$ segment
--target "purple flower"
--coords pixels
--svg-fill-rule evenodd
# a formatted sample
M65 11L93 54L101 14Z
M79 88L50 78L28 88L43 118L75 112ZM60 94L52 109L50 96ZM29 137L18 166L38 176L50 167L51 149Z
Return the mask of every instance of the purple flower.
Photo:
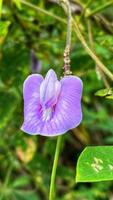
M80 123L82 119L81 100L82 91L82 87L83 87L81 79L75 76L70 75L68 76L64 76L59 82L58 80L55 72L51 69L50 69L47 74L45 78L45 80L41 75L37 74L33 74L29 76L28 77L25 81L24 84L23 92L24 98L24 122L21 128L24 132L29 133L27 134L35 135L39 134L45 136L54 136L58 135L63 134L69 130L78 126Z

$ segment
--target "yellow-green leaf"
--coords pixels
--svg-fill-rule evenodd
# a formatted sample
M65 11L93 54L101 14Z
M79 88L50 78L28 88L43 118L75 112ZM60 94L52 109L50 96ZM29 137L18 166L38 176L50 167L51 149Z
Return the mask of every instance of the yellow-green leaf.
M113 94L113 89L111 88L105 88L107 89L102 89L97 91L95 94L97 96L103 97L108 96Z
M0 17L1 19L2 9L3 0L0 0Z
M0 24L0 38L3 37L5 37L6 36L8 32L8 28L10 24L10 21L1 21Z
M13 0L14 5L15 4L18 9L21 9L21 4L20 0Z

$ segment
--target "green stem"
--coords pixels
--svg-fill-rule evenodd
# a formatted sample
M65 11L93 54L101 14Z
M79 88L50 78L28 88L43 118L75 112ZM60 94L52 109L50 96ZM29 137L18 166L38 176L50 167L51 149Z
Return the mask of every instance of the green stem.
M108 82L106 77L102 70L101 71L97 64L96 63L95 69L97 74L97 76L98 78L103 80L103 82L106 88L110 88L109 82ZM93 51L94 52L95 52L94 47L93 34L92 27L90 19L87 20L88 29L88 33L90 46Z
M92 0L88 0L85 6L85 9L89 7L89 6L92 2Z
M82 8L82 12L79 18L79 23L80 21L81 20L83 16L85 16L86 9L87 10L90 10L88 9L87 9L90 4L92 1L93 0L88 0L86 4L81 6ZM88 12L89 12L90 11L88 11Z
M37 11L49 16L54 18L55 19L64 23L66 23L66 20L65 20L58 16L49 12L44 9L34 5L26 1L22 0L20 0L21 3Z
M2 8L3 0L0 0L0 20L1 18L2 12Z
M90 17L95 14L99 12L112 5L113 4L113 0L109 2L108 2L103 5L100 6L88 14L87 13L86 17Z
M71 44L71 34L72 30L71 32L72 25L71 20L72 22L71 9L70 4L68 0L63 0L65 1L61 0L62 3L63 1L63 4L67 7L66 11L67 9L67 17L68 15L67 24L67 33L66 44L66 48L67 46L70 50Z
M101 70L113 81L113 75L105 66L96 55L89 47L86 42L82 34L81 33L81 32L77 23L73 18L73 20L74 30L77 36L81 42L83 46L87 52L96 63Z
M52 170L51 179L50 187L49 200L54 200L55 192L55 185L56 173L58 162L60 152L62 141L62 135L60 135L59 137L58 135L57 142L56 149L55 153L53 166Z
M69 75L73 73L70 71L70 57L71 41L72 25L72 21L71 8L70 4L68 0L60 0L61 5L67 14L68 17L67 22L67 31L66 46L64 52L64 68L63 66L64 71L64 75Z

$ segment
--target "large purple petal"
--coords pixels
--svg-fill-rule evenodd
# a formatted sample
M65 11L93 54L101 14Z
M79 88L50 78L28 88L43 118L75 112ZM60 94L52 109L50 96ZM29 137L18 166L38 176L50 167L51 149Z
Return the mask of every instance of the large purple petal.
M80 123L82 119L81 101L83 85L81 79L75 76L65 76L61 81L61 83L62 87L60 96L56 106L56 109L55 113L56 117L56 121L59 121L60 126L59 127L59 131L63 132L64 130L66 131L73 128L77 127Z
M41 113L40 110L41 110L40 101L40 86L43 80L43 78L42 76L37 74L32 74L34 75L27 76L29 77L25 80L23 89L24 103L24 122L21 128L21 130L30 134L32 134L36 133L37 129L37 125L38 125Z

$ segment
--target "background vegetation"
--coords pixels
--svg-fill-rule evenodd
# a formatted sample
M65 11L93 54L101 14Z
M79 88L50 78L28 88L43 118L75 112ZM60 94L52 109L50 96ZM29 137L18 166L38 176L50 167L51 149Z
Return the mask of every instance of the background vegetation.
M24 1L8 0L3 0L2 15L0 23L0 200L48 200L49 184L56 142L56 138L50 138L38 136L30 136L20 131L20 128L23 121L23 101L22 92L23 82L28 75L33 72L39 70L40 63L38 63L38 69L33 67L31 56L31 50L35 51L38 61L42 63L40 73L45 75L49 68L53 68L59 77L62 75L63 59L63 52L65 47L66 29L66 25L62 20L67 18L62 8L57 4L55 0L30 0L26 2L36 6L26 5ZM59 166L57 172L57 195L56 200L113 200L113 182L85 183L75 184L75 173L76 161L84 147L88 145L112 145L113 141L113 102L112 89L106 90L99 92L99 96L94 95L98 90L107 88L112 85L112 81L103 73L95 62L88 54L82 45L74 31L73 30L72 39L71 66L73 74L80 76L84 84L84 88L82 101L83 115L83 121L79 127L70 131L63 138L62 152L60 158ZM79 25L81 32L90 48L94 51L109 70L113 72L113 1L99 0L74 0L70 2L74 18Z

